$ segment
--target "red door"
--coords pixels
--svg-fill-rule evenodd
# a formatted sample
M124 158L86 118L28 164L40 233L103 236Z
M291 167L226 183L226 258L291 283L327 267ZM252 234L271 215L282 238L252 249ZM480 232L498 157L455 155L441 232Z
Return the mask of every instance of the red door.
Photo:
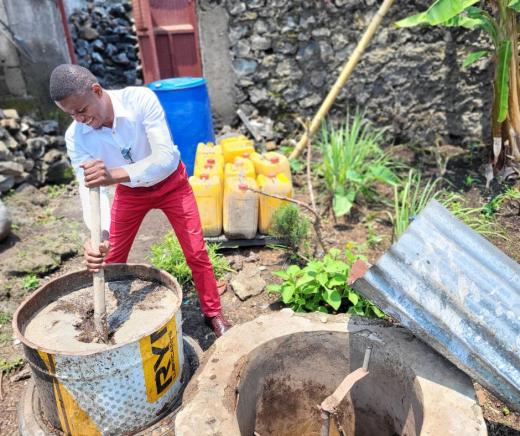
M199 44L195 0L133 0L133 10L139 44L144 80L147 83L157 80L173 77L192 76L202 76L202 69L199 50Z

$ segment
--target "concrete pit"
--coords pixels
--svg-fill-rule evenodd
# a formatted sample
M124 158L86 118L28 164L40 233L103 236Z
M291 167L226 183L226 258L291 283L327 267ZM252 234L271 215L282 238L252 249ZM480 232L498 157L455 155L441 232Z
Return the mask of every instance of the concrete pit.
M357 383L340 405L330 435L361 435L486 435L487 431L481 410L475 400L475 393L470 379L450 363L404 329L365 319L343 316L295 315L290 311L282 311L235 327L216 342L212 352L206 353L202 367L189 384L183 402L183 407L175 421L175 436L199 435L296 435L301 436L320 435L319 404L336 389L346 375L362 366L365 349L370 343L374 347L369 367L369 375Z

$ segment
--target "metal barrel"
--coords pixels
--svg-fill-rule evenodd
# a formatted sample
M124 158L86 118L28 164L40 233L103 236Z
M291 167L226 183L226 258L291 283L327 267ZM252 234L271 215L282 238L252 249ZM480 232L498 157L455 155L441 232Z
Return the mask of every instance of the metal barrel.
M40 288L24 300L14 315L13 328L16 336L22 343L25 356L31 368L38 392L43 414L50 424L71 436L110 435L121 435L135 432L145 428L165 415L178 398L181 387L181 375L184 364L182 340L180 305L182 301L182 292L177 280L168 273L146 265L110 264L105 267L105 278L107 282L118 280L138 279L156 282L175 292L178 298L178 305L172 308L171 317L164 325L143 327L143 333L134 339L96 351L74 352L61 352L44 348L29 341L24 335L25 327L36 313L60 297L79 289L91 286L92 275L86 270L67 274L53 280Z

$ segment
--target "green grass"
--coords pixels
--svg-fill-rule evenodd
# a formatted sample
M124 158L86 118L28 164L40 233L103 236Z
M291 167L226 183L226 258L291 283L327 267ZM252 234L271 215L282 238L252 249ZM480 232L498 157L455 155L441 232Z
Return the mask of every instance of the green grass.
M348 116L343 124L337 127L330 122L322 124L321 135L319 142L322 160L319 169L324 178L326 188L332 200L333 209L336 216L342 216L348 214L356 201L362 196L370 200L379 198L375 189L376 183L383 183L396 186L400 181L393 171L393 161L381 148L384 138L384 130L374 128L370 122L364 118L362 114L358 112L352 117Z
M3 325L10 323L12 319L12 315L9 313L4 312L0 312L0 326Z
M402 186L394 186L394 212L391 218L394 228L394 238L399 238L406 229L414 217L418 215L430 200L438 196L437 186L440 179L429 179L425 186L421 186L422 177L420 172L411 169L406 180Z
M272 222L269 233L274 236L286 240L290 247L297 250L308 239L309 229L309 220L303 215L295 204L288 203L282 206L275 211L273 215Z
M181 286L185 285L192 282L192 275L183 253L182 249L178 241L173 232L169 232L162 240L151 247L151 253L149 257L150 262L155 266L168 272L175 277ZM229 266L227 259L218 252L218 244L213 244L209 243L205 245L217 279L221 278L225 273L233 271Z
M0 359L0 371L4 373L9 373L13 370L21 366L24 362L23 358L19 358L8 360L1 358Z
M493 212L491 215L489 212L489 203L478 207L469 207L465 206L465 200L461 195L451 192L443 193L440 199L442 204L458 219L477 232L484 236L492 236L506 239L504 232L497 222Z
M22 289L25 290L33 290L39 287L40 282L38 277L34 274L27 274L22 280Z

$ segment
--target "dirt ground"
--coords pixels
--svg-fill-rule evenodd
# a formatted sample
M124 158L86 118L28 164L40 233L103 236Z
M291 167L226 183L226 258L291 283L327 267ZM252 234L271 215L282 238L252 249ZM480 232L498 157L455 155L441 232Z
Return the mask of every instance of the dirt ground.
M41 285L60 275L82 268L81 243L85 235L81 219L81 211L76 187L72 185L64 188L45 188L16 193L4 199L11 212L14 224L13 235L5 242L0 245L0 313L12 313L35 284L28 281L27 274L20 271L13 273L20 265L40 261L50 267L50 272L42 273L36 285ZM391 244L392 227L387 215L382 207L358 209L348 218L335 221L325 216L324 225L325 242L331 246L342 248L351 241L358 246L364 246L369 262L374 262ZM2 373L0 387L0 435L17 435L16 406L28 372L27 366L22 364L8 372ZM222 297L224 312L234 324L243 323L270 311L280 310L281 306L276 295L262 293L245 301L240 301L229 287ZM280 250L264 248L226 250L224 254L237 271L244 262L254 262L266 282L273 282L272 271L286 268L288 264L286 253ZM482 388L477 388L478 400L483 407L490 435L520 435L520 415L509 409ZM129 262L138 263L146 262L151 245L160 240L170 227L166 219L160 212L154 211L147 216L140 230L130 255ZM204 350L208 349L215 340L214 334L204 325L197 298L193 289L184 289L184 296L182 304L183 332L197 339ZM492 242L516 261L520 261L520 243L517 236L519 222L516 205L506 205L498 217L499 223L504 226L509 235L506 239L491 238ZM21 357L21 347L12 337L10 322L4 319L0 329L0 356L3 365ZM301 178L296 178L300 198L306 200L305 185ZM473 186L467 196L475 201L481 200L479 188ZM379 237L367 246L367 239L373 239L374 234Z

